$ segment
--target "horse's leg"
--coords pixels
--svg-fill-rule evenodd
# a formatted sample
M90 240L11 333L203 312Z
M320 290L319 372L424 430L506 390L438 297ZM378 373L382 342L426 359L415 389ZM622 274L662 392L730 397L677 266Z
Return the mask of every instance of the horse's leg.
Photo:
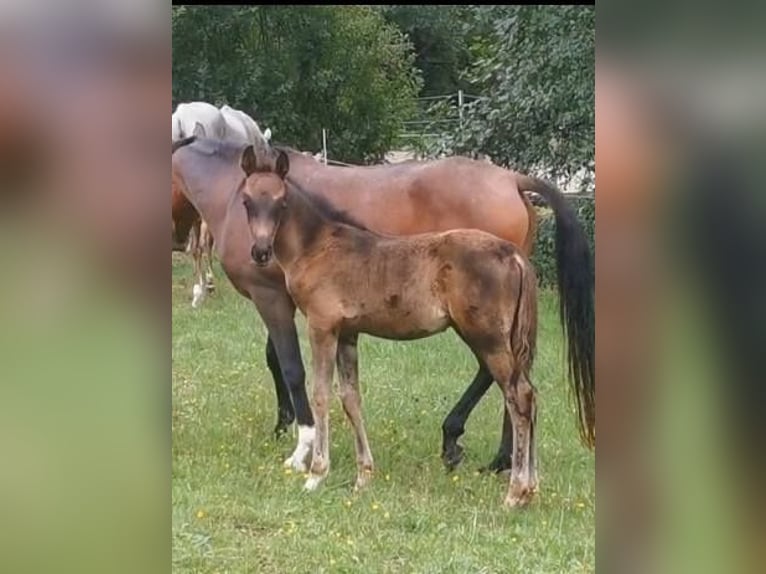
M504 416L502 429L501 442L499 449L495 457L486 467L482 467L479 471L486 472L490 472L499 473L503 471L511 469L511 460L513 448L513 427L511 418L507 408L504 408Z
M337 353L337 358L340 388L340 394L345 414L351 423L355 433L355 447L358 472L355 487L356 491L365 486L372 475L374 464L367 437L362 414L362 403L358 378L357 335L339 341Z
M464 448L456 442L465 431L465 423L471 412L491 386L493 381L492 374L480 363L479 369L471 384L444 420L442 427L443 436L442 459L447 469L451 471L462 461Z
M283 376L272 338L269 334L266 347L266 358L268 367L272 374L274 380L278 404L278 418L275 433L277 439L284 434L295 419L295 414L292 402L286 385Z
M200 242L200 224L199 221L195 223L190 231L191 252L194 264L194 269L195 283L193 287L193 292L192 307L197 308L202 302L205 296L201 257L202 253Z
M211 293L215 291L214 277L212 265L213 258L213 254L212 250L213 242L212 236L209 230L207 223L203 220L200 227L201 244L202 244L207 263L207 268L205 276L206 282L206 288L209 293Z
M284 288L258 287L251 292L251 296L268 331L274 347L283 378L290 395L298 425L298 442L292 455L285 460L285 466L291 467L300 472L304 472L307 468L306 459L310 454L315 435L314 420L305 386L305 376L298 336L294 320L295 308L294 303Z
M506 401L506 407L510 413L514 434L511 475L507 494L504 502L507 507L523 506L530 502L537 488L537 478L533 468L531 437L536 412L535 405L534 389L524 374L512 369L513 360L509 349L486 354L485 363L501 387Z
M315 490L328 474L330 466L329 445L329 404L334 368L337 356L338 340L336 335L330 330L310 326L309 331L312 353L312 373L314 390L313 403L314 414L316 421L316 437L314 441L313 454L309 477L303 487L307 490Z

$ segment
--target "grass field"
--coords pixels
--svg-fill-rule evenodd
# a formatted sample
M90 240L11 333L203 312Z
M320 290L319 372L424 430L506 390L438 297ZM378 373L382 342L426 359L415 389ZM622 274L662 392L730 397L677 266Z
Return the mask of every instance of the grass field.
M499 389L494 388L470 418L463 440L467 455L460 469L447 475L440 461L441 422L473 377L476 362L452 331L419 341L398 343L361 336L359 347L361 384L366 425L377 470L372 484L358 495L351 492L355 470L352 434L337 397L331 408L331 474L317 493L303 493L303 476L285 471L281 463L295 448L292 434L276 442L273 436L276 414L274 387L264 359L266 331L252 304L236 293L217 266L217 292L195 311L190 306L192 269L186 256L173 254L173 484L173 571L179 573L318 573L322 572L493 573L570 573L595 571L595 457L578 442L574 413L564 378L563 348L555 294L542 293L538 353L532 380L538 388L538 451L540 488L537 500L525 511L506 511L502 506L508 479L475 472L492 458L499 443L502 409ZM299 319L306 370L310 370L310 351Z

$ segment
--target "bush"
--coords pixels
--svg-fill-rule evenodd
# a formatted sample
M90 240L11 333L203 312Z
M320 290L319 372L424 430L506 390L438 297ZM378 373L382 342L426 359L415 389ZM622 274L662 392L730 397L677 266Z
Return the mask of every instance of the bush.
M538 275L539 284L541 288L556 288L557 282L555 237L556 227L555 217L551 209L537 207L538 219L537 235L533 250L532 261ZM588 239L591 252L595 261L595 198L586 196L573 196L567 198L575 207Z

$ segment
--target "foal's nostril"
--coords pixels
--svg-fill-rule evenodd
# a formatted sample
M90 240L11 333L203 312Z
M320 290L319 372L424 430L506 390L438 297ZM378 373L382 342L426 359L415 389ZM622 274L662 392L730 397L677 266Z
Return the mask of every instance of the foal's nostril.
M272 252L271 248L264 250L260 250L254 245L251 250L251 256L254 261L259 264L265 264L269 262Z

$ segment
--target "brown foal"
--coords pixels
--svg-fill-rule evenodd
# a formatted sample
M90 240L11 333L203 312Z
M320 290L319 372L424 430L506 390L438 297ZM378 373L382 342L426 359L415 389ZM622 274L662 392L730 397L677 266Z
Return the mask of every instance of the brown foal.
M535 390L529 378L536 345L537 319L537 283L535 271L521 250L509 242L483 231L466 229L401 237L382 235L348 223L348 217L339 217L330 206L321 204L287 178L289 159L281 150L274 161L257 159L251 147L246 147L240 163L246 177L233 200L243 203L252 239L251 257L258 266L267 266L274 258L285 274L288 292L307 319L311 347L316 430L309 476L304 488L314 490L329 473L329 404L334 367L337 360L343 408L354 429L358 471L355 488L364 486L372 474L373 462L363 422L358 381L356 341L360 332L387 339L406 340L425 338L453 327L502 389L513 428L512 470L505 505L522 506L531 500L537 488L534 433L536 419ZM594 418L579 416L580 421Z

